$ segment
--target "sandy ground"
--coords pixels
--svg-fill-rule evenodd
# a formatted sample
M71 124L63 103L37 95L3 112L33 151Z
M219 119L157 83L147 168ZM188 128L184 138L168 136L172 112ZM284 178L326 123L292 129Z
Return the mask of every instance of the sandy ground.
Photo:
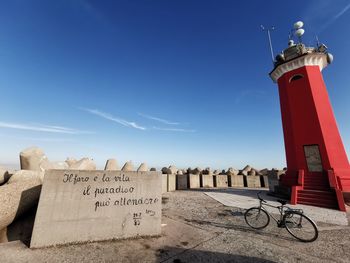
M208 196L202 191L178 191L163 194L163 220L162 235L158 237L127 240L99 242L32 250L20 242L12 242L0 245L0 262L172 262L176 263L191 262L350 262L350 227L319 222L320 236L314 243L303 243L296 240L284 229L277 228L273 222L265 229L261 231L256 231L249 228L244 221L243 215L244 209L225 206Z

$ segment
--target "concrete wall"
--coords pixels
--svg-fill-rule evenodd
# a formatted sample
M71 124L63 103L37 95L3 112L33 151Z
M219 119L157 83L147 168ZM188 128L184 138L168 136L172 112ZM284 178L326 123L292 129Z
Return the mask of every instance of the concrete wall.
M260 177L258 176L245 176L246 178L247 183L247 187L256 188L260 188L261 186Z
M201 175L201 180L203 189L204 188L210 188L214 187L214 184L213 179L214 181L213 175L209 175L209 174L207 175L203 174L205 175Z
M31 247L35 248L68 243L103 240L143 236L157 235L161 234L161 203L162 175L158 172L137 172L103 171L55 170L49 170L45 174L31 241Z
M269 183L268 176L266 175L261 177L263 177L264 186L265 188L269 188Z
M180 174L176 175L177 190L183 190L188 189L188 185L187 174L178 175Z
M192 188L200 188L200 179L199 174L195 175L196 174L189 174L188 177L189 186L187 187Z
M278 179L268 178L269 191L274 192L275 192L275 187L278 186L279 186L279 181Z
M285 171L281 170L270 170L267 175L268 179L268 183L269 191L274 192L275 192L275 187L277 186L278 188L279 184L279 179L281 175L285 173Z
M162 193L164 193L168 192L168 176L167 174L163 174L161 175L162 179Z
M230 178L229 182L232 183L228 186L233 187L244 187L244 182L243 175L232 175L228 177Z
M216 175L215 177L216 183L216 187L228 187L228 176L226 175Z
M166 189L170 192L171 191L175 191L176 189L176 175L174 174L168 174L167 179L167 184L168 188Z

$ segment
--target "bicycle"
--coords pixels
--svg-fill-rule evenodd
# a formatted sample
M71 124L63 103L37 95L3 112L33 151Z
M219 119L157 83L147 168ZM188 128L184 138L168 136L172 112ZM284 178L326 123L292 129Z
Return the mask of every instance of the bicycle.
M303 242L311 242L315 241L318 237L318 229L316 224L308 217L304 214L302 209L293 209L287 206L285 200L277 200L282 206L274 206L268 203L264 199L260 197L260 191L257 195L260 203L259 207L254 207L250 208L245 212L244 217L247 224L251 227L259 230L269 226L271 216L276 222L278 227L282 228L286 228L289 233L294 237L299 240ZM275 217L266 210L265 206L272 207L278 209L280 215L279 219Z

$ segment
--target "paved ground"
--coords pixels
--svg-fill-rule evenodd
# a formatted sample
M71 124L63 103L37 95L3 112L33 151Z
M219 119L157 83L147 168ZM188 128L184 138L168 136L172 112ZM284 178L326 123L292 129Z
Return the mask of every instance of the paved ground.
M118 241L109 241L32 250L19 242L0 245L0 262L172 262L176 263L191 262L325 262L349 262L350 254L350 227L325 223L320 223L320 235L318 240L312 243L301 243L291 237L285 229L281 229L272 224L262 231L254 231L245 224L243 216L244 209L237 207L228 207L223 205L205 194L205 191L178 191L170 193L163 194L163 220L162 235L158 237ZM252 190L251 195L256 190Z

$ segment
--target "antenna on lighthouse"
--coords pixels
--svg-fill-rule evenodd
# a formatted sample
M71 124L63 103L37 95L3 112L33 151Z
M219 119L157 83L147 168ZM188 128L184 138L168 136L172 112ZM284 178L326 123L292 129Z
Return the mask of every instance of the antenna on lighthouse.
M272 44L270 31L274 30L276 28L273 26L269 27L271 28L266 28L262 25L260 25L260 26L262 30L267 32L269 44L271 55L273 66L275 61L274 58L273 49Z
M315 35L317 48L319 48L320 44L320 42L318 36L319 35Z

